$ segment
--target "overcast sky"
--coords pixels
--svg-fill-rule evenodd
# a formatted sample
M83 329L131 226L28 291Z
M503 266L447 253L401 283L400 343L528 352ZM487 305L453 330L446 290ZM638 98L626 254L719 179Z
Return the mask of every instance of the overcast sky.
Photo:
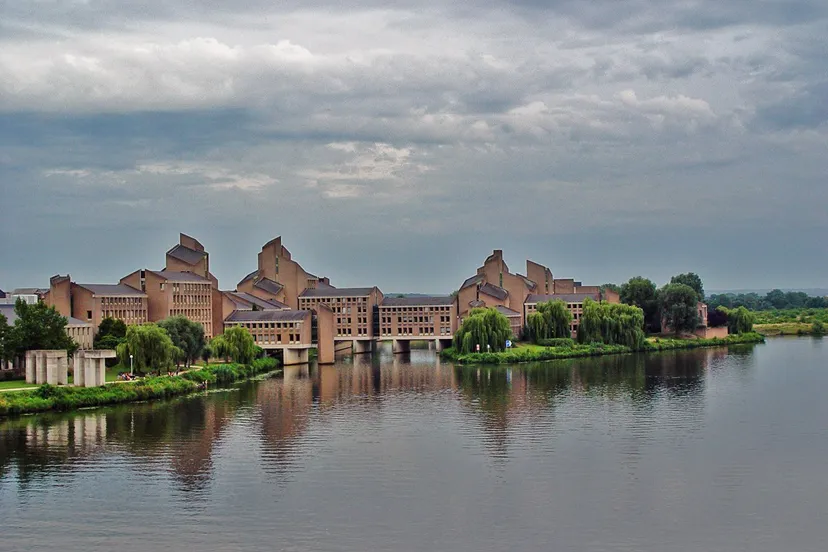
M110 283L140 267L159 268L181 230L200 239L211 254L211 267L226 290L254 268L261 244L278 235L309 272L329 276L335 286L376 284L386 291L451 292L495 249L503 249L511 270L523 272L527 257L550 266L556 277L573 277L588 283L620 282L640 273L662 283L675 273L694 270L710 288L826 287L828 276L828 3L824 0L641 0L403 1L125 0L0 0L0 185L2 189L0 288L48 285L50 275L70 273L77 282Z

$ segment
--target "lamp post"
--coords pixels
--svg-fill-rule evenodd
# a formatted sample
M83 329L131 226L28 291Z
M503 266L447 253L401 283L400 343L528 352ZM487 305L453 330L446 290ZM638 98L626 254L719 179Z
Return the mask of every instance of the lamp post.
M129 355L130 361L130 374L131 376L134 375L133 368L133 354L131 354Z

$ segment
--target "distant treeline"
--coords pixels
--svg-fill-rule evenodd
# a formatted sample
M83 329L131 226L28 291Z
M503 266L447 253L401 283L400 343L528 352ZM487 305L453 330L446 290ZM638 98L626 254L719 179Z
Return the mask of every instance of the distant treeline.
M714 294L709 296L707 303L711 309L721 306L732 308L743 306L747 309L757 311L808 308L828 308L828 298L820 296L810 296L803 292L784 292L778 289L774 289L763 296L756 293L734 294Z

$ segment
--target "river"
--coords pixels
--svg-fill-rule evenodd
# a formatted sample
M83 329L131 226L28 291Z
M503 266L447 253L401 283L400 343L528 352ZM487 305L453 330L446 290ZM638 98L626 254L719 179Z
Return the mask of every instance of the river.
M0 422L0 551L169 551L173 550L474 551L516 550L824 552L828 542L828 339L772 339L763 345L553 362L507 367L456 367L439 361L430 350L395 357L387 351L321 368L287 369L283 377L245 383L233 388L164 402L28 417Z

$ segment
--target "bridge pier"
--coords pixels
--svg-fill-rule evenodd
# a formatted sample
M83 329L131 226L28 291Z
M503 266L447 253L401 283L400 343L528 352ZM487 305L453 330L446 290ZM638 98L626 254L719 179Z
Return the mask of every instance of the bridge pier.
M372 340L354 340L353 345L354 349L353 350L354 354L366 354L372 352Z
M309 354L308 349L289 349L287 348L283 350L283 364L286 366L302 364L307 364L309 361Z
M406 340L394 339L392 342L392 349L394 354L401 353L410 352L410 341Z
M436 352L440 352L447 348L451 346L453 340L449 339L437 339L436 342Z

